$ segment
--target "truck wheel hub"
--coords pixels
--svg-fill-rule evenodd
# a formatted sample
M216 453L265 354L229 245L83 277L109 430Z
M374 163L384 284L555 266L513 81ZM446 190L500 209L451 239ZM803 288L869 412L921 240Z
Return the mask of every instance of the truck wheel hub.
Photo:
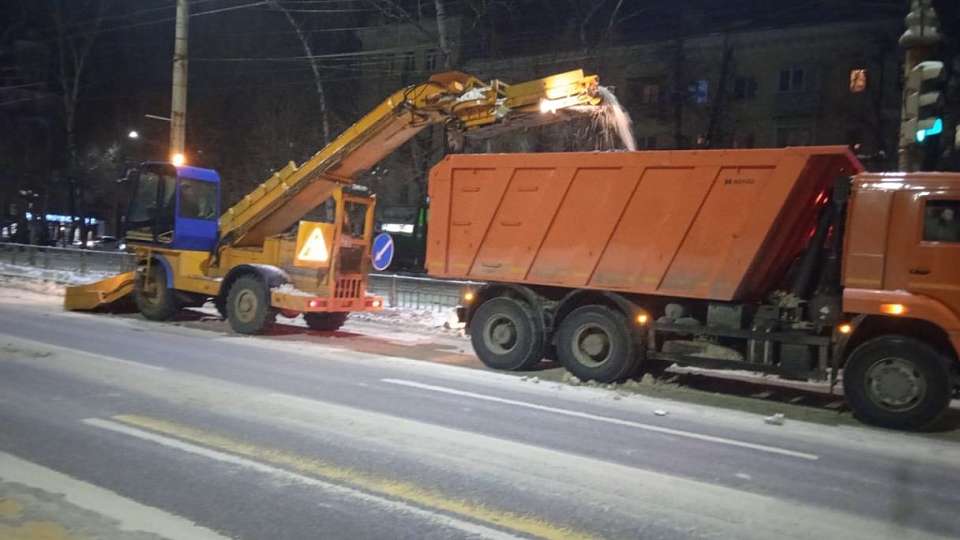
M508 317L504 316L498 316L490 319L487 323L483 333L485 343L490 350L497 354L505 354L511 351L516 347L518 334L516 325L514 321Z
M258 301L256 296L253 291L245 290L238 294L235 307L236 307L236 317L243 322L248 322L252 320L256 313L258 305Z
M577 330L574 341L574 353L579 362L585 365L593 367L599 366L608 360L610 353L610 348L611 339L603 329L595 325L585 325Z
M885 408L893 410L899 410L911 408L922 398L926 391L926 387L924 379L911 363L899 358L885 358L872 365L866 374L868 391L872 400Z

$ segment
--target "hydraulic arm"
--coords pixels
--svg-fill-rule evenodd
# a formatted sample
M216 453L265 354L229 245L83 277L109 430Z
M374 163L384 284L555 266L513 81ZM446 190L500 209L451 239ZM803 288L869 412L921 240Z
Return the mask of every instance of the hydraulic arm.
M225 212L220 219L220 247L260 246L267 237L284 232L325 200L338 185L352 183L357 176L373 166L429 125L446 124L448 128L462 134L475 134L504 128L545 124L562 119L566 108L600 104L601 98L597 91L597 76L586 76L581 69L519 84L511 85L496 80L485 82L464 73L452 72L435 75L424 83L407 87L393 94L299 167L291 162Z

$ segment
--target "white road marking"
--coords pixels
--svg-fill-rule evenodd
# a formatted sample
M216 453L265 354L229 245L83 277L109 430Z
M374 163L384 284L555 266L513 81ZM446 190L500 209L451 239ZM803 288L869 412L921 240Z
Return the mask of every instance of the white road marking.
M95 485L72 478L64 474L41 466L0 451L0 479L21 484L53 494L63 496L65 502L117 521L120 529L124 531L140 531L166 538L188 538L192 540L224 540L228 538L211 530L193 523L186 519L153 507L147 506Z
M467 534L495 540L521 540L518 536L401 502L374 495L355 489L328 482L249 459L160 435L112 421L95 418L83 419L85 424L148 441L185 452L264 473L286 480L290 480L317 487L336 496L349 497L380 506L385 509L417 516L433 523L452 528Z
M155 371L167 371L167 368L150 364L133 361L105 355L99 353L60 346L8 334L4 334L0 333L0 338L5 339L15 344L18 342L24 346L31 347L43 350L52 350L64 355L69 355L78 353L89 356L94 356L98 359Z
M819 459L818 455L782 448L715 436L680 430L577 411L553 407L444 387L426 384L400 379L384 378L381 382L453 395L516 406L579 418L635 428L680 437L744 448L802 459L814 461Z
M379 259L384 256L387 252L392 246L392 244L391 243L387 243L378 251L375 257L375 259Z
M167 368L150 364L142 363L109 356L104 356L97 353L86 353L98 356L101 359L113 362L155 371L167 371Z

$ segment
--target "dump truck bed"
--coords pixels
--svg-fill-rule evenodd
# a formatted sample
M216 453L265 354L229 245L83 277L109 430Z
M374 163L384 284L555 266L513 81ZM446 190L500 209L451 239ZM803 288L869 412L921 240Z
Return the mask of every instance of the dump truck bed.
M799 147L786 149L460 155L449 155L431 171L429 190L431 201L427 256L428 273L437 277L604 290L729 301L756 298L770 290L802 248L814 229L819 206L825 202L830 187L838 177L859 173L863 168L846 147Z

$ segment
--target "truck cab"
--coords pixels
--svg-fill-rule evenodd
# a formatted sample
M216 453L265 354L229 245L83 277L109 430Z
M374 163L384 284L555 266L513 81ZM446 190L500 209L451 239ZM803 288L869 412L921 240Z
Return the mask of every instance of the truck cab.
M218 241L218 230L220 178L215 170L186 166L177 166L162 162L146 162L129 175L131 197L126 217L125 227L127 241L152 244L180 250L211 251Z

